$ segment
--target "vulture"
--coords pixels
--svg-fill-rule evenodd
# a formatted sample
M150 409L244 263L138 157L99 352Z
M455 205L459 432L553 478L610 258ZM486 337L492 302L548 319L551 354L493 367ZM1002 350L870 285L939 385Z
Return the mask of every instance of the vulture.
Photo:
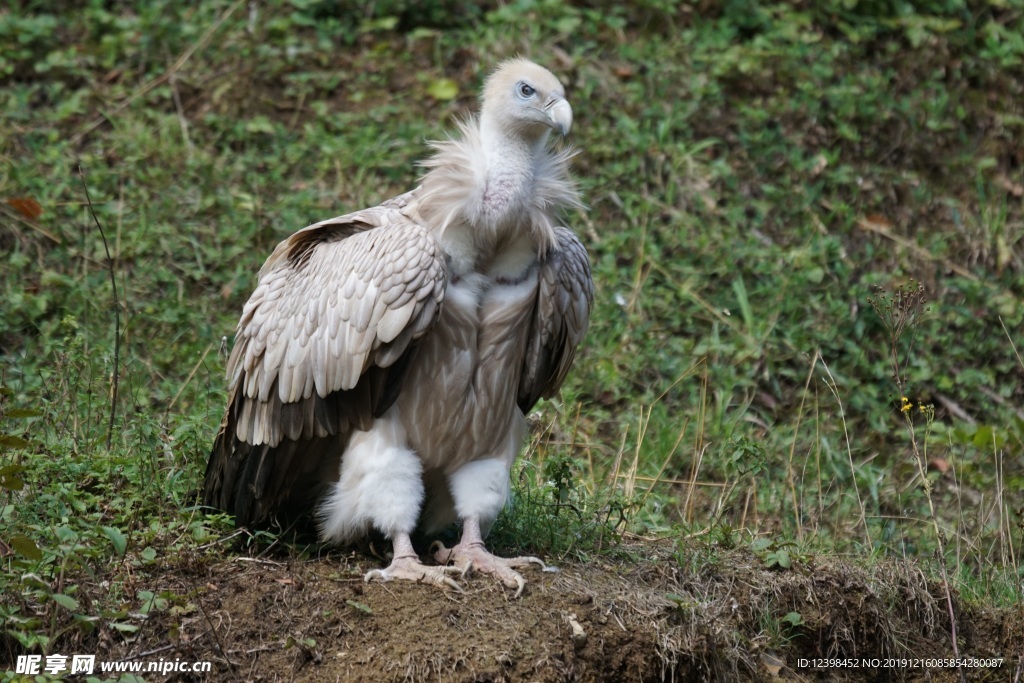
M552 397L563 382L586 331L593 301L593 285L586 248L558 218L565 210L583 208L568 168L574 150L552 146L550 132L567 135L574 115L557 77L525 58L503 62L484 82L479 116L461 122L454 137L434 143L418 188L376 206L310 225L280 242L259 271L257 287L244 307L228 362L229 402L209 459L204 486L204 503L233 514L239 527L313 515L323 542L345 544L375 532L392 541L393 553L389 566L368 572L366 581L402 579L462 590L452 576L488 572L519 596L526 582L517 569L545 563L534 557L500 558L487 551L483 540L510 495L510 469L527 435L526 415L541 397ZM434 534L454 522L461 522L461 538L452 548L435 542L430 565L423 562L412 546L412 533Z

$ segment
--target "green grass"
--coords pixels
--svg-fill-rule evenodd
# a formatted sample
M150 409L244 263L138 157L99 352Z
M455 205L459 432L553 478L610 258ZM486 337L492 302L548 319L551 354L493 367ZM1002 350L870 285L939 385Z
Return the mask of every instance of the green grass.
M517 504L494 530L499 545L587 558L613 547L618 534L691 535L754 545L759 557L821 553L915 558L933 572L940 539L953 584L969 599L1000 606L1019 602L1024 498L1024 269L1023 160L1024 8L1019 2L889 2L641 4L637 9L544 0L485 7L377 3L372 18L329 2L262 3L252 16L244 3L148 3L134 11L86 1L61 14L43 2L0 11L0 429L0 541L11 547L0 576L5 646L51 651L62 638L86 637L97 628L131 629L122 616L147 602L133 575L157 576L168 552L212 562L222 556L231 521L194 508L206 456L224 404L223 350L265 255L288 233L315 220L378 202L414 185L427 139L438 138L473 107L481 76L500 59L520 52L548 65L565 80L576 114L572 142L583 150L576 168L590 212L567 217L590 246L599 297L589 336L560 400L543 403L528 465L517 477ZM915 279L928 302L904 333L894 339L867 299L892 296ZM115 359L119 378L113 431L108 431ZM79 166L104 235L92 223ZM892 377L892 349L900 360L900 382ZM113 272L121 326L115 330Z

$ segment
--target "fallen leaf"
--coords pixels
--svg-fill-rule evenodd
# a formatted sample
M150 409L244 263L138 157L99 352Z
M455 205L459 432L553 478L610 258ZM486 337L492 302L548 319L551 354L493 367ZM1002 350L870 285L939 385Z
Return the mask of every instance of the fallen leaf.
M28 219L36 220L42 215L42 206L36 201L29 197L21 197L19 198L8 198L7 203Z
M887 229L892 227L892 223L886 216L879 214L869 214L865 216L864 221L869 224L876 227Z

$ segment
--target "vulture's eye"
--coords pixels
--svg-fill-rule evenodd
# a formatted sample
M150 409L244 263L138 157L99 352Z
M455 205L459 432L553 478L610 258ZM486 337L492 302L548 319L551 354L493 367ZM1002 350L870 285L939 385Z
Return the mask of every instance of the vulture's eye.
M524 99L527 99L531 97L535 94L535 89L531 86L524 82L520 82L517 87L517 91L520 97Z

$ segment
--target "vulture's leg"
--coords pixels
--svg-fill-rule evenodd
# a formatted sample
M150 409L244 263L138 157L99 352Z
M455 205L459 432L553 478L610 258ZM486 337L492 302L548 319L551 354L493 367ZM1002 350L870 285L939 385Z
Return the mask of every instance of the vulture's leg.
M463 575L464 571L456 567L450 566L429 566L423 565L414 550L409 534L404 532L395 534L393 541L393 560L387 568L371 570L363 576L366 582L373 580L387 581L395 579L401 579L430 584L435 586L451 588L459 592L463 592L461 586L447 575L453 573Z
M374 422L370 430L354 432L341 461L339 479L328 493L318 512L321 538L330 542L345 543L366 534L372 528L379 530L393 542L393 557L389 567L370 571L364 577L366 581L401 579L422 582L461 591L461 587L447 575L460 572L454 567L422 565L409 537L417 522L425 495L422 474L422 464L417 454L405 446L405 432L395 420L383 418Z
M538 557L525 557L503 558L495 556L485 548L481 526L488 530L504 504L508 494L508 461L503 458L479 460L469 463L451 475L449 481L456 511L463 521L462 535L459 543L450 549L437 542L432 546L435 560L442 564L452 564L465 574L474 571L495 575L507 588L515 589L515 597L520 597L526 581L515 569L536 565L547 571L547 565Z

